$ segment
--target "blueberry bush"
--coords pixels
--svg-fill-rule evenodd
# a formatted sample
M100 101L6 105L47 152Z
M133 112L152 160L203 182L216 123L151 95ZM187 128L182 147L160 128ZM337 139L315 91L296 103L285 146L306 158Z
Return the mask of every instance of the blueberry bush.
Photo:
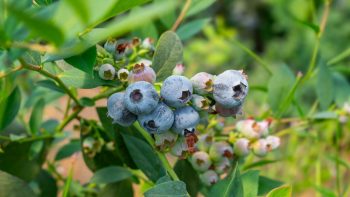
M223 196L251 197L258 196L279 197L300 196L349 196L350 151L350 75L349 62L350 25L346 22L350 12L350 4L344 0L325 0L295 1L273 0L264 1L224 0L118 0L1 0L0 6L0 197L51 197L166 196Z

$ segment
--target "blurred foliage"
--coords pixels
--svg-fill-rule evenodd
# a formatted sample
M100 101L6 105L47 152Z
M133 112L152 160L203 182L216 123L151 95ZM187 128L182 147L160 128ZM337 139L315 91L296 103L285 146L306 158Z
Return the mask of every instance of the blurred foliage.
M94 106L96 101L109 95L104 87L99 95L81 99L78 90L107 86L114 91L120 91L121 84L103 80L97 77L94 67L100 51L98 44L103 44L106 39L137 36L143 38L150 37L156 40L163 40L160 35L171 28L181 11L180 3L176 1L146 0L107 0L102 3L95 0L19 0L2 0L0 4L0 186L0 196L18 192L16 196L35 196L54 196L61 190L68 196L114 196L118 195L132 196L134 192L131 185L141 183L141 189L153 187L144 195L163 194L177 186L176 194L186 194L185 183L192 186L188 191L193 196L199 191L205 194L209 192L199 186L197 178L188 175L195 172L185 161L176 162L175 171L183 181L171 181L163 177L165 173L152 149L134 128L122 128L114 125L106 118L106 108L97 108L99 120L81 120L76 129L80 131L81 139L74 138L65 130L65 126L80 113L84 106ZM218 74L227 69L243 69L249 76L250 90L244 109L244 116L262 119L270 117L274 119L273 132L282 138L282 148L262 160L249 155L241 169L260 169L259 173L253 170L241 173L242 182L252 179L259 182L258 194L264 194L276 187L268 196L290 195L291 188L265 176L291 184L295 195L349 196L350 151L350 53L349 49L350 37L350 3L346 0L252 0L248 1L242 0L192 0L192 4L180 26L176 31L183 44L183 60L186 77L201 71ZM90 169L97 172L91 182L82 185L69 177L62 177L57 169L60 160L70 157L79 151L83 151L85 161ZM45 106L58 107L64 116L64 120L46 119ZM53 161L45 160L49 150L67 137L70 142L60 149ZM96 140L101 146L97 153L85 152L83 142L87 138ZM70 99L68 107L59 105L56 101L69 91ZM154 59L158 72L168 75L170 70L160 66L168 63ZM113 180L97 177L102 173L123 174ZM226 181L232 180L235 185L244 187L234 172ZM176 39L167 45L180 48L181 42ZM235 119L231 118L225 122L225 127L230 128ZM217 185L219 191L222 187L229 191L227 184ZM166 53L169 47L155 53ZM2 183L14 183L14 188ZM130 150L137 152L136 156L130 154ZM154 182L143 181L147 177ZM104 184L95 184L96 180ZM182 173L181 168L188 173Z

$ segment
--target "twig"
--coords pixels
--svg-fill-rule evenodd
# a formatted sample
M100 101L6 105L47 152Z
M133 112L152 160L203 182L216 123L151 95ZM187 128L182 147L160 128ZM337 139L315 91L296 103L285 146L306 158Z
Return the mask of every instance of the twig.
M188 11L189 8L191 3L191 0L186 0L186 2L180 14L177 19L173 25L171 29L172 31L176 31L176 30L181 23L185 16L187 11Z
M17 66L13 68L7 72L0 72L0 79L5 77L14 72L21 70L23 67L24 66L20 65L18 66Z
M78 99L73 93L63 82L60 78L53 74L43 69L42 66L33 65L29 64L22 59L19 59L20 62L24 68L31 70L36 71L45 76L52 79L58 83L61 88L63 88L66 93L71 97L78 106L82 106L81 105Z
M179 179L175 172L168 161L165 155L162 153L156 150L155 144L154 141L148 133L142 128L141 127L138 123L134 124L134 125L140 133L146 140L156 152L157 155L162 163L164 167L172 178L173 180L178 181Z

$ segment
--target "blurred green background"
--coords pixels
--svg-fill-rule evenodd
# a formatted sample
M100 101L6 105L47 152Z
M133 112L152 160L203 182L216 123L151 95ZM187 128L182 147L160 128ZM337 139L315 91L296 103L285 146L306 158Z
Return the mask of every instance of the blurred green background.
M200 71L218 74L227 69L243 69L249 76L250 91L245 104L243 117L253 117L260 119L271 117L275 120L271 132L282 137L282 148L265 158L259 159L252 156L247 158L244 168L261 168L261 174L292 184L294 196L350 196L350 190L350 108L350 2L346 0L221 0L193 0L190 8L176 32L184 43L184 55L185 75L189 77ZM140 0L97 3L88 3L81 1L57 1L43 0L29 1L2 0L0 4L0 67L1 75L16 69L16 61L21 55L36 64L37 59L52 73L61 73L52 62L42 63L46 60L57 60L78 54L97 43L103 44L105 40L112 37L121 38L131 38L135 36L142 38L150 37L157 40L164 31L170 29L180 12L185 1L144 1ZM12 89L15 83L19 84L24 100L21 107L19 122L29 114L33 105L45 94L45 102L63 111L63 107L55 101L64 95L41 87L36 88L38 79L36 74L26 72L10 77ZM6 91L7 85L2 81L1 86L2 100L9 95ZM235 119L228 119L229 126ZM2 117L6 107L2 106Z

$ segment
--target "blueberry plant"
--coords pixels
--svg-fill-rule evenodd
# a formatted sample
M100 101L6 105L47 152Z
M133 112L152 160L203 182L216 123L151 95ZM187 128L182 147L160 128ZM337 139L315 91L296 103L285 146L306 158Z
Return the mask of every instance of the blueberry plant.
M203 71L200 65L192 75L184 72L192 68L186 60L186 46L182 43L196 34L208 23L208 19L195 19L195 15L204 13L216 2L211 0L162 1L158 0L103 1L91 0L43 0L23 1L7 0L0 3L0 196L30 197L39 196L150 196L238 196L242 197L261 196L292 196L291 182L267 177L262 171L253 169L278 162L268 157L276 153L282 161L280 146L290 146L294 151L297 138L292 136L292 131L311 130L327 124L327 128L336 128L336 132L329 135L337 148L341 146L341 137L345 138L350 114L349 104L344 104L349 97L350 85L341 74L330 75L330 70L318 55L319 42L325 30L330 3L326 0L320 24L305 24L315 30L317 40L308 69L303 76L300 71L295 75L288 66L283 65L274 69L250 49L237 40L230 37L232 32L222 30L220 36L237 46L260 65L269 76L267 87L252 85L250 70L243 66L235 65L223 70ZM321 156L317 153L315 157L317 181L313 186L323 195L346 196L347 188L341 186L340 165L349 170L349 164L338 155L329 159L336 163L337 183L337 192L330 191L321 186ZM270 109L260 115L246 113L245 107L249 105L249 95L256 90L265 91L269 93L268 102ZM308 116L298 97L308 93L309 82L316 75L322 87L316 86L318 99L313 103ZM76 180L74 175L79 154L93 175L83 183ZM46 113L53 105L61 114L47 120ZM346 51L331 60L329 64L334 64L346 58L350 53ZM68 172L63 172L60 163L67 159L71 159ZM316 144L326 137L317 133L311 138ZM86 115L86 111L92 109L98 115L94 118ZM252 72L253 84L265 82L254 79L256 75ZM63 96L65 105L55 104ZM86 95L82 89L95 89ZM209 57L215 53L208 48ZM206 30L207 34L213 35L214 31ZM319 103L323 111L318 113ZM291 138L280 138L290 134ZM304 85L303 91L296 91ZM186 18L190 22L182 24ZM315 67L319 58L321 63ZM287 140L294 142L291 146Z

